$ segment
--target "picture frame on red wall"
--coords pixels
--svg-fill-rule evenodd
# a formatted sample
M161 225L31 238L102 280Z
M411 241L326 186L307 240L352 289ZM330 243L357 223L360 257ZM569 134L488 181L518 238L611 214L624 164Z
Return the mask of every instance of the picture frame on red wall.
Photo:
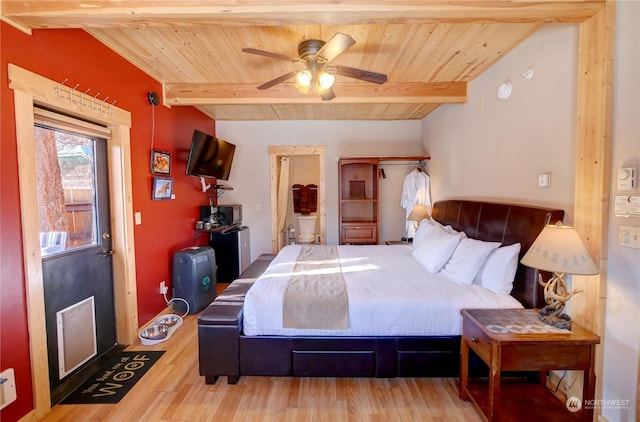
M167 175L171 173L171 154L167 152L152 149L151 152L150 166L152 174L167 174Z
M153 177L152 198L154 200L167 200L172 199L173 191L173 178L167 177Z

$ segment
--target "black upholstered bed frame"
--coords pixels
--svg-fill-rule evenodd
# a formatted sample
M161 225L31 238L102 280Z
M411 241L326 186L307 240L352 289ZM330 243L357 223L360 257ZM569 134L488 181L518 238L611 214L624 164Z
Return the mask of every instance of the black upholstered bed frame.
M219 376L228 376L228 383L236 383L241 375L282 376L412 377L421 376L458 376L460 336L378 336L356 337L284 336L245 336L242 331L242 312L244 296L252 283L252 278L258 276L269 261L258 259L241 279L236 280L201 313L198 319L199 369L207 384L215 383ZM521 256L525 253L545 225L562 219L565 213L561 210L519 205L463 200L446 200L434 203L432 215L435 220L464 232L470 237L487 241L500 241L504 245L521 242ZM542 289L537 282L538 275L536 270L519 265L511 294L527 308L541 307L543 303Z

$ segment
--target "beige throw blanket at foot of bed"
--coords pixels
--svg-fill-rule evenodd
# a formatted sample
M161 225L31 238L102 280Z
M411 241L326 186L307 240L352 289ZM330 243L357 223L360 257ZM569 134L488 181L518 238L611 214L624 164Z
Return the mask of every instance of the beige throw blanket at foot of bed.
M348 329L348 303L346 287L341 270L336 247L321 245L302 245L284 294L283 313L283 328L340 329Z

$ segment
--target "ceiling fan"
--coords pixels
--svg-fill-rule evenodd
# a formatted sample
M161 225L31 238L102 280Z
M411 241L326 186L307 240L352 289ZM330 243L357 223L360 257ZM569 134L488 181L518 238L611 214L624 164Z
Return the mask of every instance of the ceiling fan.
M257 89L265 90L294 77L296 81L295 86L300 92L307 93L311 87L325 101L333 99L335 95L332 88L335 81L335 74L351 78L379 84L382 84L387 81L387 75L357 68L328 64L334 59L355 44L355 40L351 36L341 33L337 33L327 42L316 39L310 39L300 42L298 46L299 58L294 58L277 53L251 48L242 48L243 52L249 53L292 62L302 63L307 67L303 70L295 70L282 75L257 87Z

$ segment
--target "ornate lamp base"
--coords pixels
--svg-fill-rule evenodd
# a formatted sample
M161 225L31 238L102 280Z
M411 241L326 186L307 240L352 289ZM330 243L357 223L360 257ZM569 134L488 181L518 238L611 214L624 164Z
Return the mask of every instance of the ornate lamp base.
M546 324L554 326L561 329L571 329L571 320L570 316L565 313L561 313L555 316L556 310L551 308L550 310L548 306L538 311L538 318Z
M548 282L544 282L541 275L539 273L539 284L544 287L544 297L547 305L538 312L539 319L545 323L563 329L571 329L571 318L563 312L566 303L572 296L581 291L576 289L569 291L568 287L564 279L565 273L555 273Z

